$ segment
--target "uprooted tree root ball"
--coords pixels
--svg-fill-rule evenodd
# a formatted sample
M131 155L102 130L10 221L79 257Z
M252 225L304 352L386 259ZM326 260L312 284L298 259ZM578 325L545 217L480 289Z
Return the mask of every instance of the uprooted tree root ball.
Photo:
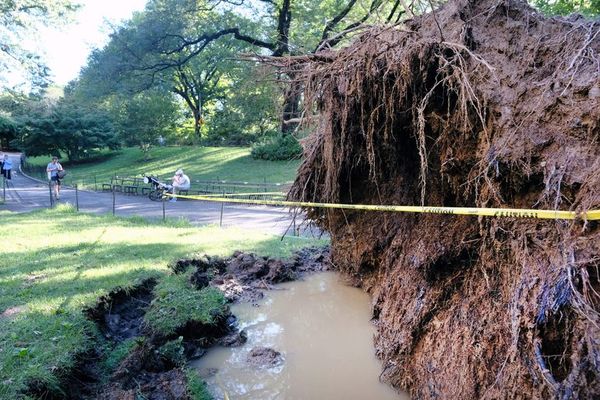
M305 160L289 197L298 200L343 203L536 208L583 211L600 208L600 22L577 17L544 18L522 1L498 0L452 0L440 9L399 26L369 30L347 48L288 61L306 64L306 104L314 104L320 115L315 133L305 141ZM415 398L551 398L591 398L600 396L600 281L600 230L595 222L404 214L312 209L308 214L332 233L332 263L373 294L373 315L377 322L376 349L384 364L383 378L395 386L408 389Z

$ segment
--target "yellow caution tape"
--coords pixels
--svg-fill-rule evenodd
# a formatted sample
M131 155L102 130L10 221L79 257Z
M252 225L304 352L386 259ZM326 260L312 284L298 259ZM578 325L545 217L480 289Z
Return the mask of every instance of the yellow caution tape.
M591 210L584 213L580 213L572 211L548 210L501 208L450 207L421 206L368 205L304 202L265 200L239 199L207 196L199 195L195 196L187 195L179 195L167 194L167 196L197 200L225 203L232 203L262 205L294 207L345 209L373 211L419 213L451 215L485 216L496 217L523 218L572 220L576 219L589 220L600 220L600 210Z
M229 193L207 194L201 196L210 197L232 197L237 196L235 197L242 196L285 196L285 194L281 192L263 192L245 193L239 192L241 193Z

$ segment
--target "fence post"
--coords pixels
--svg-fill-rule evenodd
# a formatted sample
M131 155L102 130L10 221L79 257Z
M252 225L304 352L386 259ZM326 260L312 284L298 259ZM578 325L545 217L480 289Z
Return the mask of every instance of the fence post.
M166 220L166 207L165 203L166 203L165 199L162 199L162 210L163 222L167 221Z
M219 226L222 227L223 218L224 208L224 202L221 202L220 219ZM223 199L225 196L225 192L223 192Z
M53 200L52 185L52 180L48 181L49 194L50 198L50 208L52 208L54 204Z
M3 175L3 203L6 203L6 179Z
M75 189L76 203L76 211L79 212L79 208L78 191L78 184L76 184L74 185Z
M296 212L294 212L293 221L293 236L299 236L298 232L297 234L296 225Z
M114 217L115 213L115 207L116 203L115 194L114 186L113 185L112 192L112 214Z

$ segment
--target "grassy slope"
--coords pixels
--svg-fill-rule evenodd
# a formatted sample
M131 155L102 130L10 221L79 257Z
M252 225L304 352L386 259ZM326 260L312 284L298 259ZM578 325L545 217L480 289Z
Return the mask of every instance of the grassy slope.
M69 177L66 182L84 180L86 184L92 183L95 175L98 182L107 182L115 174L119 176L140 176L147 173L168 177L172 177L177 168L183 168L193 181L200 180L220 180L257 182L262 183L265 178L268 183L284 183L293 181L300 161L276 161L255 160L251 157L249 148L231 147L163 147L152 149L150 161L144 161L141 151L136 148L126 148L121 150L118 155L110 157L104 162L72 166L68 167ZM32 164L45 166L50 160L46 157L33 157L28 159Z
M0 398L14 398L30 381L41 381L53 385L62 368L71 365L74 354L96 345L94 341L95 326L83 316L82 309L95 304L97 298L117 286L130 286L150 276L161 278L167 275L166 262L193 253L207 253L213 255L229 255L236 249L251 251L265 255L286 256L295 248L324 243L306 239L288 238L281 243L278 238L246 231L205 227L199 229L183 226L152 224L139 218L128 219L80 214L64 207L56 210L44 210L26 214L0 213L0 229L7 240L0 241L0 323Z

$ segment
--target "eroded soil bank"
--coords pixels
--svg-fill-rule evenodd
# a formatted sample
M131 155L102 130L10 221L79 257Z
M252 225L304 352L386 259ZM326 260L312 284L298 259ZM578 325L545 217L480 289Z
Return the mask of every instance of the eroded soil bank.
M306 140L306 157L290 196L296 200L339 203L554 209L581 211L600 208L600 22L577 17L544 18L521 0L452 0L433 13L411 19L403 26L372 29L347 48L307 57L307 103L313 101L320 114L316 133ZM383 377L397 387L408 389L414 398L598 398L600 394L600 285L599 278L600 230L595 222L471 217L326 210L309 210L311 217L332 234L332 263L373 295L373 317L379 320L375 346L384 364Z
M72 370L60 373L64 376L60 389L31 385L28 394L37 398L52 399L80 399L84 398L109 400L142 398L155 400L188 399L192 396L189 371L186 366L188 361L202 357L208 348L216 344L224 346L237 346L245 342L246 336L238 330L236 318L231 313L227 304L235 301L254 302L263 297L263 293L277 283L291 281L307 273L329 269L329 250L325 248L300 250L288 260L278 260L237 251L230 259L206 256L179 260L170 265L174 275L168 279L178 278L185 280L181 287L193 294L202 293L208 289L218 290L224 303L188 318L179 318L173 311L197 307L190 296L184 298L181 309L174 308L173 304L181 302L181 289L165 295L167 287L157 279L149 279L127 289L118 288L99 299L96 306L86 311L86 315L96 323L103 338L95 350L80 355ZM170 330L157 326L163 320L148 317L149 312L182 321Z

